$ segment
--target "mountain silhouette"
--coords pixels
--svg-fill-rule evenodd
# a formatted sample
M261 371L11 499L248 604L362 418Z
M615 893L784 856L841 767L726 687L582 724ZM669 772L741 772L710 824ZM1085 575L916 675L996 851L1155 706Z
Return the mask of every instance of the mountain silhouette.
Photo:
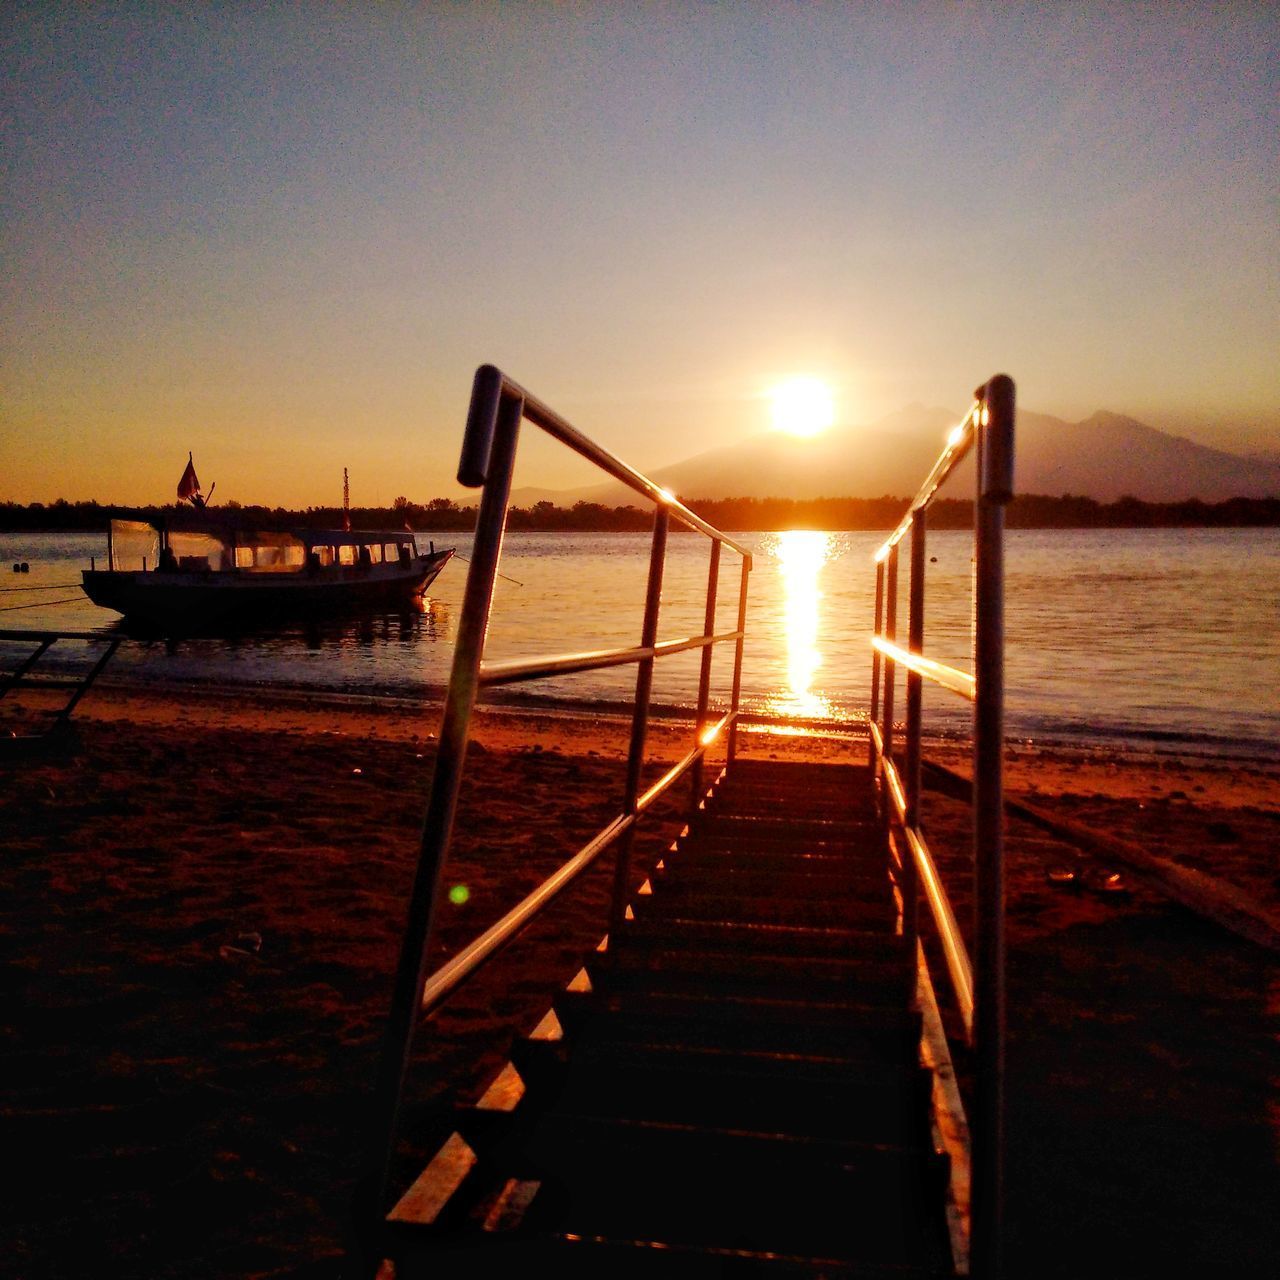
M960 416L951 410L914 404L864 426L843 426L806 441L771 430L654 470L651 477L687 501L740 497L791 498L909 496L918 488ZM1073 494L1110 502L1126 495L1153 502L1173 502L1193 498L1216 502L1233 497L1280 497L1280 461L1243 457L1186 440L1120 414L1102 410L1077 423L1026 410L1018 410L1015 456L1016 492L1052 495ZM622 485L610 482L588 488L560 491L526 488L512 493L513 504L524 507L543 499L565 506L581 500L612 506L637 501ZM967 496L969 482L959 477L948 486L948 496Z

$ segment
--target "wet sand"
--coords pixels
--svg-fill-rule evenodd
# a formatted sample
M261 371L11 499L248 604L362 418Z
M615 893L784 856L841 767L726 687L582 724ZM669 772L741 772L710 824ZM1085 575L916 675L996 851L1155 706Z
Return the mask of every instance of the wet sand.
M361 1112L383 1026L433 752L438 710L240 694L175 695L96 689L81 707L75 756L0 765L5 843L0 880L6 1210L0 1246L16 1276L338 1276L344 1215L362 1139ZM1139 886L1104 893L1105 866L1014 822L1010 834L1009 1244L1015 1276L1266 1275L1280 1252L1276 959ZM526 893L614 813L621 793L625 721L502 711L478 717L449 879L459 901L443 907L436 958L452 953ZM1239 886L1273 909L1280 904L1280 780L1276 766L1020 751L1010 761L1009 788L1057 814L1110 829ZM602 931L609 869L603 865L455 1000L421 1037L407 1126L424 1152L447 1127L450 1102L475 1095L502 1062L512 1033L527 1030ZM964 920L963 807L931 794L926 819ZM862 757L849 741L744 733L748 754L838 760ZM639 861L655 859L675 832L682 793L647 828ZM660 723L651 735L653 772L685 751L688 736ZM1059 889L1045 873L1071 865L1079 888ZM951 763L962 753L939 744L933 753Z

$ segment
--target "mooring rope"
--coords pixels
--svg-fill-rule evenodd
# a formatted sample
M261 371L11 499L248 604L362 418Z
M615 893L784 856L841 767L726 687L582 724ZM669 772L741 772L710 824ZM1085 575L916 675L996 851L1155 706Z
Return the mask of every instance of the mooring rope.
M81 587L80 582L63 582L33 586L9 587L0 588L0 593L10 593L44 591L50 591L58 589L72 589Z
M521 588L526 584L504 574L495 571L497 577L501 578ZM464 563L470 564L471 562L468 558L463 556L455 551L454 557Z
M49 607L71 603L79 603L84 601L85 597L65 597L59 600L34 602L23 604L0 606L0 612L12 611L35 608Z

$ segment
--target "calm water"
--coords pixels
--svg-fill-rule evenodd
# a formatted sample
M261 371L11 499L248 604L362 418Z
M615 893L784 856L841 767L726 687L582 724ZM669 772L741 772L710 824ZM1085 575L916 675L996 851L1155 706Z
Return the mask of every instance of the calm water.
M1023 531L1010 534L1008 552L1009 734L1045 742L1114 742L1231 754L1280 756L1280 530ZM748 710L850 722L865 712L877 534L799 532L739 536L754 552L743 698ZM425 613L291 630L237 641L131 642L120 649L112 673L134 679L283 684L392 695L437 688L446 682L467 565L455 561L438 580ZM508 537L502 568L515 582L500 583L487 656L493 660L637 642L648 557L646 535L519 534ZM96 535L0 535L2 628L111 629L115 616L56 584L74 583L92 555L104 555L104 539ZM931 535L926 653L967 666L971 538L958 532ZM701 632L707 561L706 542L683 534L671 539L664 588L661 636L674 638ZM541 696L592 702L626 699L634 683L634 668L552 679L533 687ZM654 699L686 707L695 697L698 657L688 653L657 663ZM929 727L959 730L966 708L938 690L925 695ZM725 553L717 630L734 627L739 558ZM727 700L732 652L717 651L715 694ZM26 559L30 575L11 575L7 566ZM49 586L48 592L13 592L18 587ZM467 556L470 538L455 541Z

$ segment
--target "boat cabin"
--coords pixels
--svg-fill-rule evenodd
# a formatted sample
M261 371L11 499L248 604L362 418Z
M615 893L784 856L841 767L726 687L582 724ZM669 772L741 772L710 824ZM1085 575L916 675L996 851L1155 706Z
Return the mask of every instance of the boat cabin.
M419 555L414 534L408 531L362 531L328 530L256 531L227 528L159 528L143 521L111 520L108 537L108 566L111 572L146 571L257 574L311 573L332 568L367 568L388 563L407 567Z

